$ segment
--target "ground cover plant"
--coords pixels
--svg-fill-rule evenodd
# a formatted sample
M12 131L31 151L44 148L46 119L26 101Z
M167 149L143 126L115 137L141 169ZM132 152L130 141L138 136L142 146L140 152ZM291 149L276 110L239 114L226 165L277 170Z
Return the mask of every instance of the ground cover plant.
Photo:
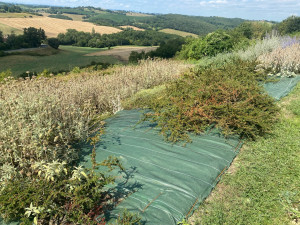
M139 90L152 87L178 78L182 72L189 68L189 65L179 62L163 60L142 61L138 66L123 66L116 68L111 68L107 71L90 73L78 71L68 76L28 78L20 81L4 78L0 87L0 131L0 210L1 216L7 220L23 218L24 222L32 221L47 224L51 221L57 223L64 222L68 223L77 222L83 224L94 224L94 217L103 211L101 202L110 199L108 193L102 188L115 179L104 172L100 173L94 171L99 165L93 159L95 157L92 153L93 168L88 170L75 166L81 151L71 144L86 140L96 132L100 134L91 139L92 143L97 141L104 125L100 116L110 114L122 109L121 100L131 96ZM102 165L121 167L117 159L111 157Z
M299 140L300 132L299 128L300 96L300 85L298 85L293 92L278 103L282 110L279 118L279 122L275 125L270 136L258 138L256 142L248 142L239 154L231 167L225 174L210 197L206 200L189 220L190 224L295 224L299 223L300 217L300 203L299 205L300 194L299 190L300 182L299 176L300 172Z
M155 112L146 114L146 119L154 120L156 122L167 139L172 141L187 140L189 132L202 133L206 131L212 125L220 129L226 135L237 134L244 138L254 139L271 131L271 124L275 121L278 110L272 98L268 96L258 82L264 80L267 76L255 71L256 62L244 62L240 60L233 63L217 68L210 68L208 69L198 68L187 74L181 79L175 81L171 84L157 97L157 94L150 102L147 98L148 106ZM144 104L141 100L140 104Z

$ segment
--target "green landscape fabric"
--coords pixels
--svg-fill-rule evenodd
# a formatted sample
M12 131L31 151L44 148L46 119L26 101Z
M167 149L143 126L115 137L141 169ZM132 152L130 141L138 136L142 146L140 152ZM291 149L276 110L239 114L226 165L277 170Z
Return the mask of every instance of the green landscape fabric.
M126 209L132 212L140 214L145 224L176 224L189 216L197 207L210 193L217 183L223 173L230 165L240 149L242 142L236 137L224 138L218 131L202 135L191 135L192 141L183 146L183 143L178 144L174 144L166 142L152 123L148 122L139 123L143 113L137 110L131 110L118 112L115 116L107 120L107 125L106 132L101 141L97 147L97 161L101 161L111 155L119 156L123 164L127 171L119 174L117 184L120 195L129 196L114 209L104 216L112 221ZM276 82L270 82L264 85L267 92L273 97L278 100L288 94L300 79L300 76L292 78L282 78ZM84 161L89 162L91 157L87 154Z
M107 126L106 131L100 142L96 147L97 154L96 159L99 162L111 155L120 157L123 165L127 171L116 174L119 178L117 182L119 193L121 195L130 195L117 206L115 210L106 215L109 218L116 218L125 208L132 212L139 213L146 224L176 224L188 216L197 204L207 197L216 184L220 176L230 164L236 155L241 145L241 143L238 138L230 138L226 139L217 132L211 132L205 135L192 136L192 142L185 145L165 142L162 136L158 134L158 130L152 127L155 125L150 122L145 122L138 124L141 118L143 113L137 110L127 110L118 112L114 117L107 120ZM91 149L89 149L85 157L86 166L90 166L90 153Z
M269 82L264 84L264 87L269 95L273 97L277 100L278 100L287 95L291 92L291 91L297 84L300 80L300 75L290 78L286 77L279 78L281 79L277 82Z

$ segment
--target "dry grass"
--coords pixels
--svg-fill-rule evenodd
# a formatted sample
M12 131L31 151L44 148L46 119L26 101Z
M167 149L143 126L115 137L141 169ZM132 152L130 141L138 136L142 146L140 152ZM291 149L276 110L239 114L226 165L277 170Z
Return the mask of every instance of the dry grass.
M17 29L21 29L29 27L41 28L45 30L47 37L56 37L60 33L65 33L67 29L75 29L79 31L91 32L94 27L95 32L102 34L109 34L114 33L122 31L114 27L102 26L98 26L88 22L76 21L65 20L53 18L45 17L36 17L34 18L0 18L0 23L4 24Z
M74 149L71 144L87 138L94 129L100 120L95 120L98 115L106 113L114 113L122 109L121 100L131 96L140 90L152 87L177 78L191 66L177 61L161 60L142 61L136 66L125 66L114 68L108 76L101 72L74 74L68 76L51 78L36 78L31 80L13 81L0 85L0 186L5 185L6 181L17 176L25 176L34 162L43 160L49 162L56 160L64 160L71 162L78 157L78 150Z
M38 16L27 13L0 13L0 18L21 18L34 17L38 17Z
M141 47L123 46L119 46L115 48L109 50L96 52L85 55L88 56L101 56L106 55L113 56L119 60L122 61L128 61L130 55L132 51L140 52L144 51L145 52L149 52L157 49L157 47Z
M76 14L72 14L64 13L61 15L67 16L71 18L72 18L73 21L83 21L83 15ZM42 13L41 13L44 17L48 17L50 15L54 15L56 14L52 14L44 12Z
M125 16L133 16L144 17L148 17L153 15L141 13L129 12L125 14L127 15Z
M198 37L198 35L191 33L177 30L173 29L172 29L166 28L168 29L164 29L160 30L160 32L164 32L165 33L178 35L184 37L190 36L194 37Z
M73 21L83 21L83 15L73 14L63 13L62 15L68 16L69 17L73 19Z
M127 25L125 26L120 26L120 28L125 28L123 29L130 28L134 30L140 31L144 31L144 29L133 26Z

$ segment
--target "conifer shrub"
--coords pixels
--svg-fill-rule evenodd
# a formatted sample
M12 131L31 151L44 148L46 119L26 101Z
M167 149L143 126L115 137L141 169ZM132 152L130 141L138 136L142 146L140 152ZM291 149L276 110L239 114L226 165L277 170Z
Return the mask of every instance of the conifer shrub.
M221 130L225 136L235 134L240 135L245 138L254 139L269 132L272 124L275 120L278 109L271 97L266 94L262 86L259 85L259 81L265 80L267 76L255 71L255 62L236 61L217 68L199 68L193 72L187 73L182 79L172 82L159 96L152 99L148 105L154 111L145 114L145 119L151 120L157 122L162 134L171 141L189 140L188 133L193 132L199 134L204 132L213 125Z

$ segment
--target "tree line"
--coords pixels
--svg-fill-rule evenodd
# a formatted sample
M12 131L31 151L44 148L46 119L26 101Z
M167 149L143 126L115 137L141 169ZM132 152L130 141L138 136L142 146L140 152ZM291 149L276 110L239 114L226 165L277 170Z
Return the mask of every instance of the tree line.
M5 5L0 5L0 13L7 13L9 12L14 13L18 13L22 12L22 10L19 6L8 4L3 4Z
M78 31L74 29L68 29L66 33L60 33L57 38L60 44L65 45L71 45L83 47L93 47L100 48L116 46L121 45L128 45L151 46L158 46L161 42L178 37L177 35L168 34L160 32L147 30L148 31L136 31L131 29L127 29L121 32L110 34L106 34L100 35L102 34L97 33L93 30L92 32L86 32Z
M21 35L16 35L13 33L4 38L2 31L0 31L0 50L7 50L23 48L39 47L41 45L42 41L46 39L45 31L41 28L37 29L33 27L28 27L30 28L24 28L23 34Z

